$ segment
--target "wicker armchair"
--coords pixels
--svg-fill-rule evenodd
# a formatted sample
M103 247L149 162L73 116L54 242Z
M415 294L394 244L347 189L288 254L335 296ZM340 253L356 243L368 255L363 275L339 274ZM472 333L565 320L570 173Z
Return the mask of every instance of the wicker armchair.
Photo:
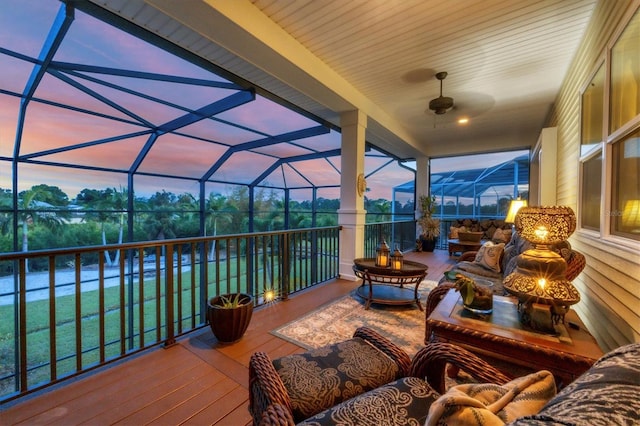
M450 282L443 282L430 291L427 297L426 305L425 310L425 337L424 341L425 345L431 342L431 337L432 333L429 325L426 321L439 303L443 298L449 291L450 289L454 288L454 284Z
M280 405L298 420L302 420L301 416L317 413L358 393L365 392L385 383L407 375L411 366L411 359L402 349L372 329L361 327L356 330L352 339L302 354L295 354L272 361L265 352L256 352L251 356L249 364L249 408L256 424L269 405ZM305 394L310 389L311 395ZM317 395L323 392L327 395Z
M501 384L508 382L510 378L473 354L459 347L445 343L431 343L417 353L408 367L397 380L391 381L330 406L326 406L323 411L307 418L296 417L285 382L274 366L274 362L263 352L254 353L251 358L249 369L250 403L249 408L255 425L291 425L307 421L314 424L332 424L335 420L333 416L339 416L349 422L344 416L358 416L357 423L366 424L368 414L372 416L370 420L380 415L380 407L385 406L393 410L393 401L392 396L399 395L404 404L401 411L411 420L424 423L430 405L445 389L445 371L447 363L451 363L468 373L479 381ZM374 342L383 342L383 347L388 346L386 339L368 328L359 328L354 336L374 337ZM316 373L321 376L325 370L317 368ZM415 400L413 404L406 405L407 399ZM421 392L413 392L416 387L420 387ZM317 400L324 400L324 395L319 395ZM372 412L367 412L367 407L372 407Z

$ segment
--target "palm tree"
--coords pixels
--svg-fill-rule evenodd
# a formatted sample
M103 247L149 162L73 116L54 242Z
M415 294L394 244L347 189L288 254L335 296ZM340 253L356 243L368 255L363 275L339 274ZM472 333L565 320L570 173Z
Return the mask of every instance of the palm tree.
M10 190L0 189L0 235L8 234L11 228L12 218L11 210L12 204L12 198Z
M230 224L232 221L232 216L229 212L225 212L225 206L227 206L227 198L218 193L210 193L205 205L205 219L204 236L207 236L207 230L212 227L213 229L213 237L217 236L217 226L219 220ZM214 258L216 240L212 241L208 257L208 261L212 261Z
M115 188L108 188L104 190L99 190L83 189L76 198L76 202L81 205L87 212L85 218L90 218L99 222L101 229L102 244L107 246L106 227L107 223L118 223L118 239L117 243L121 244L123 239L124 221L126 213L127 200L128 194L126 189L121 186L119 190ZM104 253L107 266L113 266L118 264L120 252L116 251L113 262L109 253L106 249Z
M38 223L46 227L51 230L56 230L64 224L64 219L67 215L52 211L56 206L50 203L56 203L60 207L68 203L66 196L59 188L43 184L34 186L29 190L22 191L19 195L18 216L19 224L22 228L22 252L28 252L28 233L29 227ZM29 272L27 260L25 262L25 272Z
M152 240L154 239L161 240L169 238L170 239L175 237L175 226L174 219L176 215L175 206L177 202L177 198L175 194L162 189L162 192L157 192L148 199L148 206L152 211L145 220L144 227L147 232L148 238Z

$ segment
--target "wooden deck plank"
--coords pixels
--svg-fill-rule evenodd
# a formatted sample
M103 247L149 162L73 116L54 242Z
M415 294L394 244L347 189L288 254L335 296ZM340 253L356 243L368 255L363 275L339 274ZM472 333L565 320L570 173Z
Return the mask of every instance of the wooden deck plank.
M91 373L82 379L70 383L62 387L58 386L54 391L43 392L41 396L28 399L20 406L20 410L8 410L12 413L16 413L16 417L12 418L13 423L25 422L29 424L42 421L47 418L51 421L66 412L66 407L76 401L83 405L87 403L91 397L101 394L104 389L117 389L125 384L130 380L143 381L149 376L154 374L153 369L149 368L160 364L180 362L179 352L165 353L163 349L155 348L148 351L142 356L136 356L127 361L108 367L96 373Z
M85 376L48 389L15 402L0 407L0 425L75 424L107 425L112 424L150 424L163 425L192 424L245 425L251 423L248 408L248 359L254 351L264 351L274 358L305 350L296 345L275 336L270 331L292 321L329 302L347 294L359 286L359 282L336 280L293 295L288 301L280 301L267 307L256 309L253 320L243 339L233 344L219 344L207 326L179 339L177 345L166 349L156 347L126 360L109 365ZM404 258L429 265L427 279L438 281L454 262L445 250L432 253L407 253Z
M154 386L150 387L139 393L133 398L120 402L117 407L102 411L87 421L88 424L95 424L94 419L99 419L100 423L113 424L123 421L129 424L140 424L140 419L154 418L162 414L167 408L171 407L171 401L181 401L188 398L196 391L192 388L207 383L212 386L227 378L223 374L208 366L200 364L182 374L173 377ZM133 417L133 421L128 420Z
M210 393L210 390L228 378L212 368L201 368L200 374L192 376L184 386L173 389L169 393L165 393L158 398L156 398L146 405L141 408L137 403L127 415L115 419L111 419L101 416L100 420L113 424L123 423L130 424L143 424L158 419L206 391Z
M252 418L249 412L249 404L247 399L243 404L232 411L228 414L216 424L217 426L228 425L252 425Z
M157 397L158 393L167 392L171 387L180 386L193 370L204 364L196 359L186 350L178 345L165 350L169 352L179 352L181 356L177 358L172 358L172 362L166 362L166 359L159 359L144 368L148 372L142 376L137 374L110 386L101 388L97 391L91 392L87 395L68 402L65 406L69 414L63 418L47 423L53 425L57 424L64 425L82 423L94 418L98 415L110 418L115 414L125 412L127 407L134 401L138 404L143 405L153 398Z
M235 426L239 423L228 423L231 419L226 417L227 414L244 405L247 401L247 390L239 387L234 389L219 399L211 403L188 420L188 424L199 425L210 424ZM247 409L245 420L239 424L244 424L251 419Z
M233 380L226 378L222 380L203 389L203 390L174 408L172 410L152 419L146 419L142 424L164 425L193 424L190 419L211 404L215 404L217 401L236 389L242 389L245 394L247 390L241 387ZM120 424L132 424L126 418ZM248 395L246 395L248 401Z

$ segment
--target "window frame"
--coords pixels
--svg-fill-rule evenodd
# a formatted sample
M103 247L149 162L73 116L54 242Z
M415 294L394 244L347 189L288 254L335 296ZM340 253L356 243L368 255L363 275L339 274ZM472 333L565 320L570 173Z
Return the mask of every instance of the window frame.
M640 250L640 241L626 236L622 233L612 233L611 227L615 212L611 211L613 203L613 187L616 173L613 163L613 148L615 144L623 142L625 138L640 128L640 113L626 122L613 132L610 131L611 123L611 80L612 50L636 15L640 16L640 9L632 8L622 20L619 26L592 69L585 84L580 91L580 129L578 151L579 149L579 187L577 203L578 209L578 233L605 242L609 242L618 246L636 250ZM603 116L603 133L601 141L587 151L582 152L583 131L582 124L585 118L583 108L583 97L587 89L601 67L604 67L605 73ZM584 183L584 164L602 152L602 182L600 206L600 230L595 230L583 227L582 222Z

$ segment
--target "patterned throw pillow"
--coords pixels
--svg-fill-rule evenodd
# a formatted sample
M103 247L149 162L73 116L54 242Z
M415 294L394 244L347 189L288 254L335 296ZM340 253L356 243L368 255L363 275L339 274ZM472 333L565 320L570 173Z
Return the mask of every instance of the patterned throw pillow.
M513 380L503 385L487 383L481 384L469 384L454 386L441 396L431 405L425 426L430 426L443 424L468 426L486 426L503 425L515 420L519 417L538 413L542 408L556 394L556 388L553 376L549 371L543 370Z
M475 262L488 269L497 272L501 272L500 262L500 258L503 252L505 245L504 243L496 244L490 241L484 244L480 249L476 255Z
M492 237L492 241L495 243L506 243L510 241L512 231L510 230L506 230L499 228L497 229L496 229Z
M450 233L449 238L452 239L458 239L459 237L459 233L460 231L465 232L466 230L467 229L463 226L459 227L451 226L450 229Z

